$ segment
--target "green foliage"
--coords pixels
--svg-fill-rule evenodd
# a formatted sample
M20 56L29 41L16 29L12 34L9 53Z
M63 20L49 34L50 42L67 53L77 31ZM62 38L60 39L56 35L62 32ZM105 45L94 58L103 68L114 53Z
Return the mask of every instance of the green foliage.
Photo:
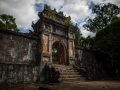
M75 32L75 40L74 41L76 46L80 46L81 44L81 40L82 34L79 28L77 28Z
M62 11L58 12L55 10L57 9L51 10L50 6L47 5L46 4L44 9L47 11L44 13L47 13L47 18L49 18L58 22L61 22L65 24L66 25L70 26L74 26L72 22L71 21L71 17L70 16L66 17L63 13Z
M110 25L109 25L105 28L101 30L99 30L96 34L94 48L102 55L106 57L103 58L101 58L108 62L109 62L113 63L112 62L116 64L120 64L120 56L119 58L120 54L120 18L116 18L118 19L114 19L111 23Z
M53 10L51 10L47 11L48 17L53 20L56 20L56 15L57 13L55 9Z
M71 25L72 27L73 23L71 21L71 17L69 15L67 18L66 16L65 22L67 25Z
M58 59L59 57L59 43L57 42L55 42L52 47L52 55L53 59Z
M80 47L85 48L92 49L93 48L94 40L94 38L89 36L85 38L86 37L83 37L81 32L79 28L77 27L76 31L75 32L75 40L74 41L76 46L82 46Z
M89 37L84 38L86 37L82 37L81 40L81 45L83 48L92 49L93 49L94 41L94 37L88 36Z
M100 5L95 5L95 6L92 10L92 12L96 14L96 17L93 19L89 19L87 22L87 24L84 24L83 27L84 27L89 31L95 32L106 27L106 26L110 24L113 18L117 17L118 14L120 14L120 8L117 6L113 4L109 3L107 4L102 5L104 6Z
M15 31L19 31L15 22L15 18L12 17L14 16L3 14L1 15L0 16L0 28L5 29L9 29Z

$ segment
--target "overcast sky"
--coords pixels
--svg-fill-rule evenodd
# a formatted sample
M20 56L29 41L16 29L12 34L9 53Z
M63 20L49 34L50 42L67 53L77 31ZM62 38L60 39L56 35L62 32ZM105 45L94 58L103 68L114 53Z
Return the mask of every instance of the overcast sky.
M72 21L73 23L77 23L84 37L88 37L86 36L91 35L93 36L94 34L90 32L89 32L82 27L86 22L89 17L95 18L94 17L94 15L93 15L91 10L94 5L97 4L104 4L109 3L109 2L117 5L120 6L120 0L0 0L0 14L7 14L12 15L16 18L16 22L18 27L21 31L22 32L28 32L29 29L32 30L31 25L32 21L36 22L39 18L37 15L38 11L42 11L44 6L44 4L46 4L50 5L52 9L55 8L56 8L57 11L63 11L63 13L67 16L71 16Z

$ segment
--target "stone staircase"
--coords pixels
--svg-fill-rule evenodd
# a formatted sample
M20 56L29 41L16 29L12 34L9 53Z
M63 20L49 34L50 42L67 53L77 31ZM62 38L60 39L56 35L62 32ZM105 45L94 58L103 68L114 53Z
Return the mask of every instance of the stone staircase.
M71 66L69 66L63 65L53 64L53 67L56 67L54 68L60 72L60 77L61 81L83 81L84 80L82 76L81 76L77 70L74 70L76 69Z

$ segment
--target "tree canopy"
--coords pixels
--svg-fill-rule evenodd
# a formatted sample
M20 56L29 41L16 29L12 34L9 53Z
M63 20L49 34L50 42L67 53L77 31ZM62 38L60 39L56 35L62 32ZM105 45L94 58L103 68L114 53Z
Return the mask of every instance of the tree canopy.
M115 19L113 18L117 17L118 14L120 14L120 8L117 6L113 4L109 3L108 4L100 5L95 5L93 9L92 8L92 13L96 14L96 17L93 19L88 19L87 24L84 24L83 27L84 27L89 31L95 32L104 28L111 23L112 19Z
M75 36L75 40L74 41L76 46L81 46L83 48L92 49L93 47L94 42L94 38L89 35L89 36L85 38L85 37L82 36L81 30L77 27L76 26Z
M14 16L3 14L1 15L0 16L0 28L5 29L9 29L13 31L17 31L18 33L19 30L15 22L15 18L12 17Z
M52 49L52 58L54 59L58 59L59 57L59 51L60 53L59 46L59 42L55 42L54 44L53 42Z
M119 58L120 54L120 25L119 27L120 23L120 18L118 19L116 19L112 21L110 25L109 25L105 28L101 30L100 30L96 33L95 40L94 48L102 55L104 56L101 60L103 59L105 63L106 62L108 63L109 61L111 65L114 64L115 64L115 67L120 65L120 56Z
M92 49L93 49L94 42L94 38L89 35L90 36L85 37L87 38L83 37L81 39L81 45L83 48Z
M120 23L120 18L118 19L117 19L111 22L111 24L107 26L107 27L103 29L98 31L96 34L95 38L96 48L99 48L99 50L102 50L107 51L103 49L107 48L105 47L110 48L114 48L116 45L118 47L120 43L120 25L119 27ZM102 44L104 45L101 45Z
M92 10L92 12L96 14L96 17L93 19L89 19L87 23L84 26L87 30L92 32L96 32L96 36L94 37L89 37L91 36L85 37L87 38L81 36L79 31L78 29L75 33L76 37L75 41L75 45L78 45L82 47L82 48L86 48L90 49L95 50L96 54L96 55L98 55L97 63L98 61L100 66L104 68L104 70L106 70L107 75L111 77L114 77L115 75L115 70L118 69L120 73L120 18L118 14L120 14L120 8L114 4L108 3L109 4L99 5L95 5L95 6Z
M77 26L75 33L75 41L74 41L76 46L80 46L81 44L82 33L81 32L79 28Z

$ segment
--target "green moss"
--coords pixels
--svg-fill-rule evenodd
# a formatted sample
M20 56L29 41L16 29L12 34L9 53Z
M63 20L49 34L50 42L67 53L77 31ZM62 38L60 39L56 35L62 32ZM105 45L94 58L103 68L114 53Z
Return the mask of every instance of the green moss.
M46 12L48 16L47 15L48 18L60 23L62 22L58 20L60 19L65 23L63 24L67 25L73 26L73 23L71 21L71 17L70 16L66 17L63 13L62 11L58 12L57 13L56 9L52 10L50 8L46 10L48 11Z

